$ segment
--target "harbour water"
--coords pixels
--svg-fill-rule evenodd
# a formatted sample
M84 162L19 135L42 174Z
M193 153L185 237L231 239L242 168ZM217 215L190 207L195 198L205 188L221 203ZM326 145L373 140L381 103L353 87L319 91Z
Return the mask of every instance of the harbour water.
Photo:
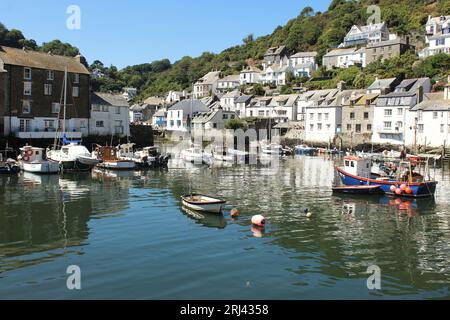
M450 298L450 173L439 169L435 171L439 185L435 200L428 200L404 202L386 197L338 197L332 195L331 190L335 161L324 158L301 157L287 159L274 169L259 166L239 166L226 168L186 165L176 161L171 162L168 170L103 174L39 176L25 173L18 177L0 176L0 299L7 299L243 299L399 299L422 298L433 299ZM228 211L222 215L192 216L181 211L180 196L192 192L200 192L225 198L231 206L240 209L240 217L236 220L231 219ZM81 268L81 290L68 291L66 269L73 264ZM370 291L367 286L367 269L374 264L381 269L381 290ZM269 224L263 232L251 227L250 220L253 214L264 214ZM315 215L309 220L301 213L306 207Z

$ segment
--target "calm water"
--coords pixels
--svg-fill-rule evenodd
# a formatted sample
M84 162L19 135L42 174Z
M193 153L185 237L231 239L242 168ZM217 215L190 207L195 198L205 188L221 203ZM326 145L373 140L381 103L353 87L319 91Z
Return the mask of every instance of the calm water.
M138 299L260 299L367 298L372 299L449 298L450 268L450 181L448 172L436 171L436 178L441 182L436 199L402 204L385 197L367 198L334 197L330 190L334 173L334 162L321 158L297 158L284 161L276 171L258 167L209 168L188 166L173 161L169 170L143 173L121 173L117 175L75 175L43 177L27 174L17 177L0 176L0 299L34 298L53 299L117 298ZM179 197L190 190L224 197L242 212L240 218L234 222L226 211L223 216L194 217L181 212ZM82 272L82 290L74 292L66 289L66 268L71 265L79 265ZM375 292L367 290L367 267L378 264L382 272L382 290ZM270 223L263 233L252 229L249 221L252 215L263 213ZM314 219L308 220L300 213L307 207L314 213Z

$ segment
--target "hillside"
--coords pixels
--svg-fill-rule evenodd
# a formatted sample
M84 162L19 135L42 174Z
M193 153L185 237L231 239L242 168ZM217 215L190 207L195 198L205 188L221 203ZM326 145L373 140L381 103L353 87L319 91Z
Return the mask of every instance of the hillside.
M95 61L91 66L103 71L108 77L93 80L93 89L105 91L117 91L126 86L138 87L140 99L153 95L163 94L170 90L182 90L188 88L199 78L213 69L222 70L225 74L238 73L247 62L261 60L268 47L285 45L290 53L314 50L319 52L319 60L330 49L341 43L348 30L355 24L366 24L368 18L367 7L374 4L380 6L382 13L382 20L386 22L391 31L403 35L408 35L419 48L423 46L424 25L429 15L439 15L450 14L450 0L349 0L332 0L327 12L316 12L310 7L304 8L297 17L289 21L286 25L276 28L272 34L255 39L251 34L243 40L243 44L232 47L218 54L207 52L196 58L185 57L172 64L167 60L163 60L129 67L119 70L113 66L107 68L99 61ZM316 76L326 80L307 83L310 88L334 86L337 81L344 80L349 86L362 87L373 79L375 75L382 77L394 73L404 76L431 76L438 80L450 70L450 61L446 55L420 62L413 54L398 58L394 58L386 63L376 62L363 71L355 68L328 73L320 70ZM64 44L53 41L51 48L48 43L39 48L34 42L36 50L52 49L70 55L77 49ZM0 27L0 44L6 40ZM29 44L23 38L22 43L33 46L32 39Z

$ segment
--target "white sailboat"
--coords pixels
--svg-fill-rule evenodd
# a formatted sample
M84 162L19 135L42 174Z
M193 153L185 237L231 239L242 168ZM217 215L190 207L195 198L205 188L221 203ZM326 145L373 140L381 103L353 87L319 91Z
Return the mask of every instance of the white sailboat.
M100 162L98 159L94 158L87 148L79 144L78 142L68 141L66 135L66 119L67 97L67 70L66 68L64 78L63 110L62 133L58 130L56 134L53 149L47 149L47 157L50 161L58 163L62 171L71 172L82 172L91 170L94 166ZM58 145L57 141L63 139L63 146L58 149Z

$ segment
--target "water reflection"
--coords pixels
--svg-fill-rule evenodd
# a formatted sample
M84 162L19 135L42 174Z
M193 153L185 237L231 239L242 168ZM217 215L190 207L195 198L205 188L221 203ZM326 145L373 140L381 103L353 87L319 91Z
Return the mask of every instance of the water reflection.
M383 196L375 197L333 196L331 189L336 163L333 159L299 157L285 159L276 166L247 166L217 167L197 166L173 160L169 163L169 169L144 172L125 172L95 171L90 175L38 176L26 173L18 177L0 177L0 274L0 292L11 271L30 267L27 272L39 266L45 267L62 258L76 255L80 262L102 265L94 276L101 284L93 291L85 291L86 296L109 297L125 285L134 291L118 298L147 297L149 291L155 291L151 297L182 298L319 298L331 291L343 298L372 297L365 286L367 267L375 264L381 267L383 278L381 297L448 297L450 249L450 183L448 173L439 172L440 182L436 200L402 200ZM191 192L215 195L226 200L229 208L236 207L241 212L238 219L232 220L226 211L223 216L181 211L180 197ZM231 285L234 279L249 281L253 276L261 283L257 290L245 293L240 287ZM266 229L251 227L250 218L256 214L263 214L268 222ZM116 272L124 274L123 282L111 278ZM313 219L307 219L304 214L305 207L313 213ZM142 283L152 283L151 287L142 288Z

